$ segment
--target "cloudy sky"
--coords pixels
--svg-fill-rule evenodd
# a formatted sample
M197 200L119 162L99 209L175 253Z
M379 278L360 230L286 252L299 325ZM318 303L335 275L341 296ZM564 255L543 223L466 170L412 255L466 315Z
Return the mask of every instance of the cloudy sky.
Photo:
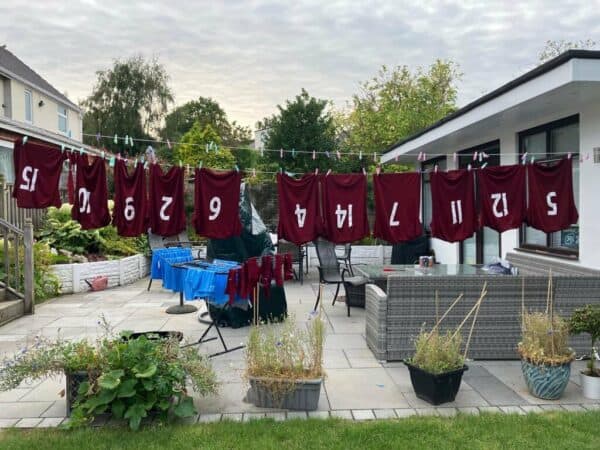
M76 1L32 0L1 0L0 5L0 42L76 102L91 93L96 71L110 66L113 59L140 53L146 56L157 56L169 73L177 104L202 96L211 96L224 107L230 118L252 127L256 121L275 112L276 105L297 94L303 86L312 95L333 100L337 107L344 107L361 82L375 75L381 65L427 66L437 58L448 58L459 64L464 76L459 85L459 103L463 105L533 67L546 40L600 38L600 12L598 0L543 0L512 2L503 0L385 1L296 0L292 1L190 0L149 1L97 0Z

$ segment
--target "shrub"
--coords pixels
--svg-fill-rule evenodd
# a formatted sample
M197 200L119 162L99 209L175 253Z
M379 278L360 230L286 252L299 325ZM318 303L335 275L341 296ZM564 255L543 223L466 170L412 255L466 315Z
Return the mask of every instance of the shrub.
M583 333L588 333L591 338L591 347L590 360L588 364L588 375L595 376L600 376L600 370L596 369L595 364L596 357L595 350L595 345L600 337L600 306L588 304L581 308L576 309L571 316L569 323L569 329L571 334L576 335Z
M81 255L100 254L106 256L112 255L119 256L129 256L140 252L147 253L147 238L143 236L138 238L126 238L119 236L115 227L111 225L96 230L82 230L79 223L71 219L71 205L65 204L58 208L49 208L44 225L37 233L37 239L48 244L52 248L59 250L65 250L74 254Z
M108 335L92 343L85 341L60 341L53 342L37 338L33 346L23 349L13 357L5 359L0 367L0 390L14 389L25 379L37 379L66 372L88 372L88 380L80 384L68 427L74 427L89 424L96 415L110 412L114 417L128 420L131 429L138 429L143 418L148 416L151 411L157 413L159 418L166 419L170 413L177 417L189 417L197 413L192 398L187 393L186 380L190 380L193 388L203 396L217 391L217 381L208 359L199 355L196 348L180 348L176 339L163 339L151 340L144 336L131 340L126 333L122 338Z
M522 339L518 346L518 351L523 358L534 364L558 365L567 363L573 360L574 354L572 349L568 347L569 327L568 323L559 316L541 312L524 312L523 316L522 331Z
M462 338L460 333L452 332L441 333L436 329L431 332L421 331L415 341L415 354L409 361L409 363L420 368L425 371L434 374L439 374L459 369L464 366L464 359L462 351L461 353Z

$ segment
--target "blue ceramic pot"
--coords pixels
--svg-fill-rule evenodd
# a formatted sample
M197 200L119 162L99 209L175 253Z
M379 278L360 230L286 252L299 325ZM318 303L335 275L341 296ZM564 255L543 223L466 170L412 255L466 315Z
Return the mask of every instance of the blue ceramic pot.
M559 365L533 364L525 360L521 360L524 379L531 394L539 398L549 400L555 400L561 397L569 381L570 376L571 362Z

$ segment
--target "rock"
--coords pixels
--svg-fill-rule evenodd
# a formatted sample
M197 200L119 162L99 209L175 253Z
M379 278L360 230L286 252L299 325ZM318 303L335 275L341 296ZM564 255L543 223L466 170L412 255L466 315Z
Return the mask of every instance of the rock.
M88 260L85 256L79 255L73 255L71 258L72 262L75 263L84 263L88 262Z
M61 254L66 256L70 258L71 257L73 256L73 253L70 251L64 249L60 249L57 251Z

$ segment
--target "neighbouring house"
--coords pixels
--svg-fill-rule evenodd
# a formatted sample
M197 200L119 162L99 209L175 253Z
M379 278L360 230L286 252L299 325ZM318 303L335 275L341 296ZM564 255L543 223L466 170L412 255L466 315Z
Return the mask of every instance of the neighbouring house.
M256 150L264 150L266 141L267 141L269 128L265 128L263 129L256 129L254 132L254 139L253 148Z
M382 157L383 162L393 161L398 155L436 155L422 162L422 169L455 169L469 166L478 167L485 162L489 165L505 165L518 163L524 153L535 154L536 161L559 158L572 153L574 194L579 213L579 222L562 231L548 234L527 226L501 233L485 228L461 243L449 243L433 238L431 244L438 261L448 264L486 264L496 257L507 258L526 270L541 271L551 267L574 273L600 271L600 211L598 199L600 195L600 51L570 50L541 65L467 105L420 132L391 146ZM426 171L423 176L422 217L426 231L431 221L431 193L429 187L429 177ZM473 160L473 152L484 152L490 157L485 160Z

